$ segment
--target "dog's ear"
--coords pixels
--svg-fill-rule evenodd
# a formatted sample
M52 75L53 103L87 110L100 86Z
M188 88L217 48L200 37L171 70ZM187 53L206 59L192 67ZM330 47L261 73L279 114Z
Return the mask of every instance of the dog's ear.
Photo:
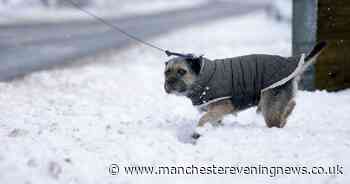
M186 61L190 67L193 72L198 75L200 72L202 64L202 58L203 60L202 56L199 57L187 58Z

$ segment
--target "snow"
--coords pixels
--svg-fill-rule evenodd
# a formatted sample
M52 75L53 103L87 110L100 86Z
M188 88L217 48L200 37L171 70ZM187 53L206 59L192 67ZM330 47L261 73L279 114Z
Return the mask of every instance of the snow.
M163 71L166 58L164 54L140 45L136 45L116 53L110 53L86 60L88 64L77 67L40 72L10 83L0 83L0 104L1 111L0 122L0 183L33 183L37 184L64 183L80 184L103 183L258 183L349 183L350 129L349 123L350 117L350 90L330 94L324 91L311 92L299 91L296 100L297 106L284 129L267 128L262 118L254 113L256 108L247 109L236 116L226 117L220 127L207 127L202 137L195 144L190 137L200 116L188 99L165 94L163 87ZM291 46L290 23L277 23L260 11L250 15L189 27L150 41L156 44L174 51L192 52L212 58L221 58L253 53L264 53L290 55ZM229 166L262 164L266 166L286 165L293 166L332 166L340 163L344 168L344 175L327 176L313 175L280 175L273 177L266 175L240 175L146 176L128 176L124 173L114 176L109 175L108 168L113 162L122 166L139 165L162 166L194 165L201 166L217 165Z
M42 5L39 0L7 0L10 1L6 4L0 2L0 24L10 24L34 22L56 22L76 20L83 20L90 19L92 18L82 12L75 9L65 7L61 8L57 8L53 7L49 8ZM143 14L148 14L158 12L173 10L192 7L207 1L204 0L193 0L189 1L185 0L173 0L170 2L166 0L117 0L119 1L111 0L94 0L89 7L85 7L83 8L97 15L104 17L113 17L113 18L125 16L133 16Z

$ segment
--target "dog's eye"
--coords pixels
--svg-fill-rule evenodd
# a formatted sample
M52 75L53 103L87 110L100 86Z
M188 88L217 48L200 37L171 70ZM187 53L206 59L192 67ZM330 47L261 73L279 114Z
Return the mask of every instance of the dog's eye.
M169 69L165 71L165 75L169 75L170 74L170 70Z
M180 69L176 72L181 75L185 75L187 72L187 71L183 69Z

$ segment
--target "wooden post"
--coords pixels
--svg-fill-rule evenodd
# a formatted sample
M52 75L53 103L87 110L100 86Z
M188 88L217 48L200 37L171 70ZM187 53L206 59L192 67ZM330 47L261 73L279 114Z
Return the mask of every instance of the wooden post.
M350 87L350 0L319 0L318 4L317 37L318 40L328 40L329 45L325 53L321 55L317 64L316 65L316 87L319 89L325 89L333 91Z
M293 0L293 54L299 54L307 51L318 41L325 40L330 44L320 56L314 68L307 72L302 82L304 89L325 89L331 91L341 90L350 87L350 0Z

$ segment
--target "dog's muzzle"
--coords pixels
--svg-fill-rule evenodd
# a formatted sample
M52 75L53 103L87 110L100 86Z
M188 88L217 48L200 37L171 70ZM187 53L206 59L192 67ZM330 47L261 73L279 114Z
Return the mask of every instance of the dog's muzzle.
M186 87L184 83L182 81L172 78L168 78L170 79L166 79L164 86L165 91L168 93L170 93L174 92L181 93L186 91Z
M166 82L164 85L164 88L167 94L168 92L168 95L171 91L171 90Z
M174 86L176 82L176 79L170 78L168 79L166 79L164 86L165 91L168 93L171 93L174 89L175 91L175 87Z

